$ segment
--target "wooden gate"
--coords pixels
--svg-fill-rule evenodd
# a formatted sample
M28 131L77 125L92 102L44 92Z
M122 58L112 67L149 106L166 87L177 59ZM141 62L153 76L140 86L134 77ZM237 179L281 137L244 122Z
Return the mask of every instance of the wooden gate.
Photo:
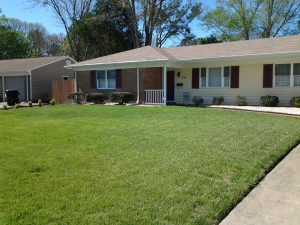
M57 104L63 104L70 103L73 102L69 99L67 97L68 94L76 91L75 89L76 85L75 80L53 80L52 87L52 95L54 99L55 99Z

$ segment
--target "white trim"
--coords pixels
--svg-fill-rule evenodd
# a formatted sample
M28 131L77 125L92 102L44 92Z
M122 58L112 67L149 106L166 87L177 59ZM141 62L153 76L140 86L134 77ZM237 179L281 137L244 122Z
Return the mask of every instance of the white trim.
M137 69L137 99L136 103L139 104L140 94L140 76L139 78L140 74L140 71L138 67Z
M167 103L167 68L165 65L163 68L163 79L164 77L163 82L163 102L165 106Z
M116 77L115 80L115 87L113 88L108 88L108 77L107 79L108 72L107 74L108 70L97 70L96 73L96 89L99 90L115 90L116 88ZM106 84L105 86L107 87L103 88L100 88L98 85L98 71L104 71L105 73L105 84ZM115 70L115 75L117 75L116 72Z
M74 92L77 92L77 71L73 71L75 72L74 76L75 74L75 83L74 88L75 88Z

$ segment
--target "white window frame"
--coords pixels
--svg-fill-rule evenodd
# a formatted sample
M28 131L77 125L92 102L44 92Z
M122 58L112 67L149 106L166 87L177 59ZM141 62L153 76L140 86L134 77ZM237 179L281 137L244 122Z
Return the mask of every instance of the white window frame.
M202 66L204 67L200 67L199 72L199 78L200 76L199 83L199 87L203 88L230 88L231 72L231 66L222 66L210 67ZM210 87L209 84L209 69L212 68L221 68L221 86L219 87ZM229 84L228 86L224 86L224 67L229 67ZM201 71L202 68L206 68L206 86L204 87L202 86L202 82Z
M300 76L300 74L294 75L294 64L300 64L300 62L296 63L298 62L294 62L293 64L292 62L292 79L291 77L293 84L292 82L293 86L293 87L298 88L300 88L300 86L294 86L295 75L296 76Z
M274 63L273 66L273 88L300 88L300 86L294 86L294 77L299 75L294 75L294 64L300 64L300 62L285 62L283 63ZM276 65L280 65L281 64L290 64L290 85L288 86L276 86L276 76L275 71Z
M96 73L96 81L97 89L100 90L114 90L116 89L116 85L114 88L108 88L108 77L107 79L108 72L107 74L108 70L97 70ZM98 80L101 80L99 79L98 78L98 71L104 71L105 73L105 88L101 88L99 85L99 84Z

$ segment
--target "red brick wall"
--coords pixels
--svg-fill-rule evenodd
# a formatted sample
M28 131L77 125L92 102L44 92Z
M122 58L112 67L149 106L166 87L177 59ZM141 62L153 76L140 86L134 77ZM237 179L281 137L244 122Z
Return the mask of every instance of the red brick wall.
M90 76L90 72L88 71L81 72L77 72L77 87L81 89L82 91L87 92L99 92L103 93L109 97L113 91L120 91L129 92L133 94L133 100L135 103L137 96L137 69L122 69L122 88L115 90L99 90L95 88L91 88ZM140 101L142 102L145 98L145 89L162 89L162 68L141 68L140 71Z

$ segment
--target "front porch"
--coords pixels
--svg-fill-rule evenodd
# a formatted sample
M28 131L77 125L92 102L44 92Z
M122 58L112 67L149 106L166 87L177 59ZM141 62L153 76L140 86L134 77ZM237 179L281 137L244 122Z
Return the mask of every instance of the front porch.
M175 102L175 70L165 67L139 67L137 68L100 69L89 71L83 71L77 72L76 78L77 82L77 88L85 92L101 92L109 97L112 92L129 92L133 94L133 102L138 104L157 105L164 105Z

